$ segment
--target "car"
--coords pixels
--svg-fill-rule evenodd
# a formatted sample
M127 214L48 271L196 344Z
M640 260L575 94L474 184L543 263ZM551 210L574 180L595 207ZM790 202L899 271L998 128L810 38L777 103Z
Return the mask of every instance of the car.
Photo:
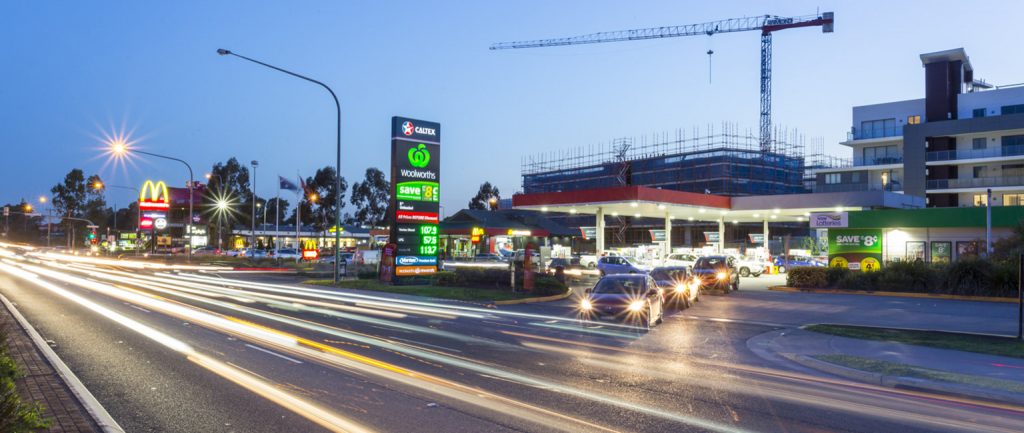
M809 256L795 255L780 255L775 258L774 265L778 267L779 273L786 273L789 268L809 266L814 267L824 267L826 264Z
M293 260L297 260L301 258L301 253L294 249L278 249L270 252L270 257L277 259Z
M596 255L588 254L580 254L579 257L579 265L588 269L596 269L600 258ZM601 257L608 256L618 256L617 252L607 252Z
M714 256L705 256L698 259L691 271L693 284L697 286L701 291L711 289L727 292L731 290L739 290L739 276L736 266L736 258L729 256L724 256L716 255Z
M654 280L657 285L663 292L666 305L678 308L689 308L694 302L699 302L700 296L699 288L690 277L689 268L685 266L664 266L652 269L649 274Z
M216 256L221 255L221 250L213 246L208 245L206 246L199 247L193 250L192 254L195 256Z
M553 258L548 261L546 268L548 273L555 274L559 268L564 272L564 270L571 268L574 266L571 259L563 258Z
M473 262L492 263L504 263L508 261L504 257L499 254L493 253L481 253L474 256L472 260Z
M230 257L243 257L248 256L248 249L244 248L239 248L237 249L229 250L224 253L225 256Z
M686 253L673 253L668 255L663 261L663 266L683 266L691 269L698 258L698 255Z
M580 311L586 315L592 317L611 316L627 321L636 321L644 327L649 328L662 322L664 315L664 300L662 291L651 277L645 274L625 274L623 275L611 275L601 278L592 289L587 289L585 298L580 301Z
M765 260L761 260L754 257L744 256L736 257L738 273L742 277L747 277L751 276L756 277L760 277L764 272L766 267L771 265L771 263Z
M351 265L352 261L353 261L354 253L348 252L341 252L340 254L342 258L344 264ZM333 254L329 256L323 256L318 260L322 263L329 263L333 264L335 262Z
M597 268L602 276L618 274L632 274L645 273L649 270L645 267L635 264L625 257L613 256L608 256L598 259Z

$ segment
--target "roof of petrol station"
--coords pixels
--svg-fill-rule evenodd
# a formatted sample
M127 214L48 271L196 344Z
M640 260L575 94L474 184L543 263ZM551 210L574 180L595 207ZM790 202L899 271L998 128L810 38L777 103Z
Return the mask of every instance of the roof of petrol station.
M735 197L660 189L633 185L546 193L515 194L512 201L514 209L596 215L600 208L607 216L631 216L636 218L683 219L693 221L716 221L720 219L733 222L795 222L806 221L810 213L821 212L852 211L870 209L908 209L924 207L924 198L883 191L865 191L771 195Z
M572 229L533 212L513 209L491 210L463 209L440 223L441 234L450 235L471 235L473 228L483 229L485 235L491 235L538 236L542 237L557 236L580 236L581 232L577 229Z

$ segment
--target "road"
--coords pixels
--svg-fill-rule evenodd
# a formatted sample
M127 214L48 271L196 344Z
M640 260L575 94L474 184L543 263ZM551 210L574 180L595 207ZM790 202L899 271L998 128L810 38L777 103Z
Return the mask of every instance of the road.
M133 263L0 249L0 292L14 302L127 432L233 432L380 431L415 432L570 431L860 432L987 431L1019 432L1024 424L1024 408L877 387L810 375L766 361L746 348L747 339L779 328L768 323L712 320L711 314L731 299L708 297L694 308L671 316L649 332L611 322L579 322L568 308L526 305L502 308L303 286L283 279L185 269L157 268Z

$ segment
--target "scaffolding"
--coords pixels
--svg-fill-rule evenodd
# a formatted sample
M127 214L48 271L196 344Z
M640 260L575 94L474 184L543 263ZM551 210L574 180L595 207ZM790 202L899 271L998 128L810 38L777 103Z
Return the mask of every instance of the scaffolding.
M545 192L607 186L638 185L660 188L730 195L804 192L805 137L797 131L780 126L774 127L772 152L762 153L759 136L749 129L743 130L735 123L723 122L719 125L709 124L705 126L652 134L648 136L620 138L608 142L530 155L523 158L521 164L524 192Z

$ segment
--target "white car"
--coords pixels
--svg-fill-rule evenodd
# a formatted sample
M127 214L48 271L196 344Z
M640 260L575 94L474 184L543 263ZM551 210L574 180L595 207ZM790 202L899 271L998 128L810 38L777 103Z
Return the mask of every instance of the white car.
M741 277L747 277L749 276L758 277L765 271L766 267L771 266L771 262L764 260L760 260L753 257L736 257L736 269Z
M699 256L688 253L673 253L663 260L663 266L676 266L674 267L682 266L688 269L692 269Z
M270 257L277 259L296 260L301 258L300 252L294 249L279 249L275 251L272 251Z

